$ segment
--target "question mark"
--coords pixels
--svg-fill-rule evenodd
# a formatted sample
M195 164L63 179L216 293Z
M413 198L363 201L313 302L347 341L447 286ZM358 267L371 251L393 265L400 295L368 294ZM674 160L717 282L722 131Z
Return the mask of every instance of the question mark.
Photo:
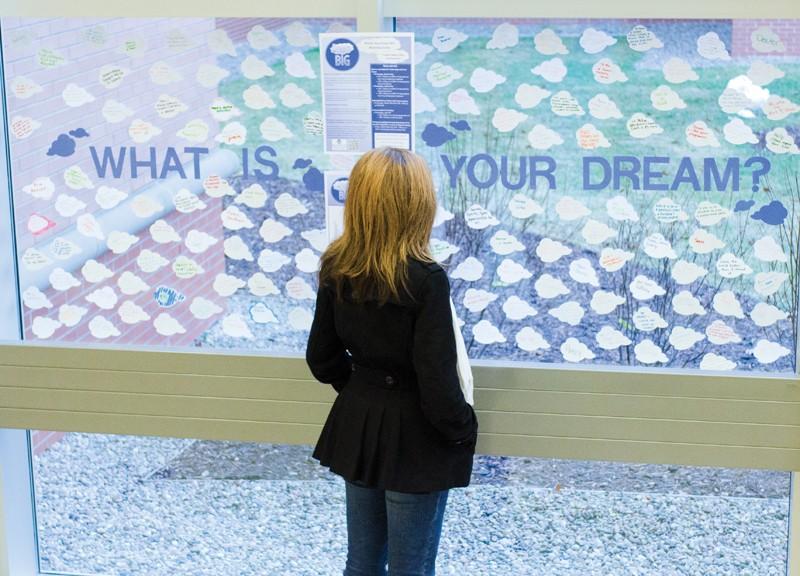
M769 172L771 168L771 163L766 157L751 157L745 162L744 166L748 168L755 164L759 164L760 168L753 169L752 174L752 192L757 192L759 189L759 178Z

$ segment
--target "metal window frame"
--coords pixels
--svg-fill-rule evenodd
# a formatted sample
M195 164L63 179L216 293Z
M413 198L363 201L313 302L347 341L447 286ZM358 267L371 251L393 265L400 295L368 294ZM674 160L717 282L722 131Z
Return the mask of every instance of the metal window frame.
M0 347L0 427L16 430L0 430L0 576L36 576L35 539L27 429L35 429L310 444L315 441L334 396L333 390L314 381L301 358L179 351L129 350L14 344ZM684 373L478 362L475 367L476 405L482 430L477 449L482 453L652 463L800 470L800 381L795 377ZM720 0L642 5L640 0L568 0L558 3L524 0L489 3L477 0L329 0L318 5L281 0L269 3L269 17L315 17L356 18L359 31L392 30L390 17L479 18L565 17L600 18L753 18L751 5ZM169 3L145 0L120 6L100 0L64 3L59 0L10 0L4 7L4 16L218 16L215 5L179 0ZM800 515L797 502L800 484L796 471L792 477L788 575L800 576ZM759 18L800 17L800 5L794 0L771 0L758 5ZM231 0L225 6L226 16L264 16L261 6L241 0ZM27 536L21 541L11 541L19 525Z

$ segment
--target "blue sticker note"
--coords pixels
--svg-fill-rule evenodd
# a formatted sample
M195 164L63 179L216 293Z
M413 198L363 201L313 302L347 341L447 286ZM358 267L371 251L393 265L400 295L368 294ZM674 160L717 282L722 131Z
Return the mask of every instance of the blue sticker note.
M162 285L157 288L154 292L154 297L157 303L160 307L167 308L171 307L185 300L185 295L171 287L167 287Z

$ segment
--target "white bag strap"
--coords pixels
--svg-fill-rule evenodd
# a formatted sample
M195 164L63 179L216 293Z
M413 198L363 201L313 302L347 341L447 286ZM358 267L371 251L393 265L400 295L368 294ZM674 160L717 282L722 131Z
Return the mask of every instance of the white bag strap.
M450 304L453 323L453 330L456 344L457 356L457 369L462 392L467 403L474 406L473 391L473 378L465 344L462 333L458 325L458 320L455 307L452 298L450 298Z

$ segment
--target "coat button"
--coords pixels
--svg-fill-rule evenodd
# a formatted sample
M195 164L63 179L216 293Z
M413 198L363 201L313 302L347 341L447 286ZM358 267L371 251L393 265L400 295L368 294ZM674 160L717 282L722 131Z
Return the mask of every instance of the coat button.
M394 381L393 377L389 376L388 375L385 379L385 383L390 386L394 384L395 381Z

